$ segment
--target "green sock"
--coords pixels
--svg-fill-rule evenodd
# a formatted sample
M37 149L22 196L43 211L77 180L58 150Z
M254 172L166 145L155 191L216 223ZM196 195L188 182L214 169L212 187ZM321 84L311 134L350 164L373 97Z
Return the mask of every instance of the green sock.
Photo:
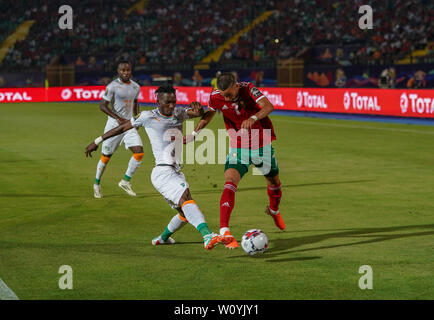
M95 184L99 185L100 184L100 180L95 178Z
M169 231L170 230L166 227L162 234L161 235L162 240L165 241L170 237L173 233Z
M130 181L131 177L125 174L123 179L126 181Z
M205 236L212 233L208 227L206 223L202 223L197 226L197 230L203 235L201 236Z

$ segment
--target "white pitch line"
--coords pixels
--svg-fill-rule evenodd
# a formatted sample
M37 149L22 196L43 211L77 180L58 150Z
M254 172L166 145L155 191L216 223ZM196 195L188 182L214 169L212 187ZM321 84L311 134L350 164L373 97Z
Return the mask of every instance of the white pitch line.
M16 295L4 282L0 277L0 300L19 300L19 299Z
M378 127L364 126L358 125L342 124L326 123L310 121L299 121L283 119L274 118L273 121L281 121L299 124L300 125L304 124L313 125L325 126L336 127L351 128L358 129L375 130L388 131L399 132L408 133L427 134L431 135L434 134L434 131L423 131L407 129L390 128Z

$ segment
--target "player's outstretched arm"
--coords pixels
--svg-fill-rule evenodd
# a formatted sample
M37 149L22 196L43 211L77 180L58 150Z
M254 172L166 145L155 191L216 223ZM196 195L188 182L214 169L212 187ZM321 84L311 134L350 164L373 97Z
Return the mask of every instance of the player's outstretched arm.
M186 135L183 140L184 145L185 144L190 142L193 141L199 132L201 130L207 126L208 124L212 119L216 113L216 111L208 110L208 111L204 113L201 119L197 125L195 129L192 134Z
M207 126L209 122L210 122L216 113L216 111L208 110L204 113L201 119L195 129L196 132L198 132Z
M92 157L92 152L97 150L98 149L98 145L103 141L114 136L116 136L120 134L133 128L133 127L130 121L128 121L106 132L106 133L99 137L95 139L95 141L91 143L86 147L85 152L86 157Z
M187 110L187 114L189 117L190 118L199 117L204 115L204 110L201 104L200 103L195 101L195 102L190 103L189 108L191 108Z

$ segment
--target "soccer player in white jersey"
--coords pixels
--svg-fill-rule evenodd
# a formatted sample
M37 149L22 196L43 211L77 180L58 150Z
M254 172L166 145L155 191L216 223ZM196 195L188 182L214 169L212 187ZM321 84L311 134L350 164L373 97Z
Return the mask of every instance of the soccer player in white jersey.
M108 115L108 119L105 128L104 132L111 130L121 124L129 121L133 115L137 115L139 111L138 98L140 91L140 86L131 79L131 63L127 61L121 61L118 65L118 78L114 80L107 86L100 105L100 110ZM142 141L136 129L132 129L115 137L105 140L102 146L102 154L97 166L94 188L94 198L103 198L101 190L100 181L106 166L113 154L123 142L126 149L130 149L133 153L128 165L125 175L118 185L131 196L136 196L136 194L132 189L130 182L131 178L141 163L144 155ZM113 108L108 108L111 102Z
M159 86L156 91L158 108L150 111L144 111L129 121L118 126L99 137L86 148L85 153L89 157L93 151L97 150L99 144L108 139L142 126L147 132L155 159L156 165L152 171L151 180L154 186L172 207L178 210L178 214L173 217L162 234L152 240L152 245L169 244L176 242L170 236L188 222L194 226L203 236L205 249L210 250L217 244L222 242L224 237L211 232L202 213L190 193L189 186L180 167L183 136L182 131L182 124L185 119L202 116L204 112L199 102L192 102L189 108L175 108L176 102L175 90L171 85Z

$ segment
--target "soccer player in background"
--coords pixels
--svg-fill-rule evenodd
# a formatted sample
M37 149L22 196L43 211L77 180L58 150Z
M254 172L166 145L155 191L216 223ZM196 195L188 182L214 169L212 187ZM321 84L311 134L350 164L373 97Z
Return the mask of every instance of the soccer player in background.
M217 71L214 78L213 77L211 81L211 85L213 89L213 90L217 90L218 89L217 86L217 80L220 75L221 75L221 71Z
M127 61L120 61L117 68L118 78L114 80L107 86L100 105L100 110L109 116L108 117L104 131L107 132L132 118L133 114L137 116L139 109L138 100L138 96L140 92L140 86L131 79L132 71L131 63ZM131 196L136 196L136 194L132 189L130 182L131 178L141 164L144 154L142 141L136 129L133 129L110 139L104 141L102 148L102 154L97 166L94 188L94 198L103 198L100 182L105 169L112 155L123 142L126 148L129 148L133 153L128 165L125 175L118 185ZM111 102L113 108L108 108Z
M222 112L230 140L230 149L226 160L224 176L225 182L220 202L220 234L225 237L226 248L233 249L239 247L238 243L231 233L229 227L230 216L235 204L235 193L241 179L248 170L251 163L265 176L267 184L267 192L270 204L265 207L265 212L272 217L276 226L281 230L285 230L285 224L279 212L279 205L282 194L278 167L271 142L276 139L272 123L268 116L274 108L270 101L251 83L247 82L238 83L232 73L222 73L217 80L218 90L213 90L210 96L207 112L203 115L192 134L185 137L184 142L190 142L212 119L218 110ZM243 139L249 143L243 143ZM269 157L263 156L268 153Z
M182 124L187 118L200 117L204 112L199 102L192 102L189 108L175 108L176 102L175 89L170 85L159 87L156 91L158 108L148 111L143 111L134 118L105 133L88 146L85 152L86 156L90 156L93 151L97 150L98 144L112 137L116 137L141 126L145 128L151 144L156 166L152 169L151 178L153 186L160 192L171 207L178 210L178 214L173 217L162 234L152 240L152 245L171 244L176 242L170 236L188 222L194 226L203 236L205 249L210 250L217 244L222 242L224 238L211 232L201 211L191 195L188 184L180 168L183 141Z

